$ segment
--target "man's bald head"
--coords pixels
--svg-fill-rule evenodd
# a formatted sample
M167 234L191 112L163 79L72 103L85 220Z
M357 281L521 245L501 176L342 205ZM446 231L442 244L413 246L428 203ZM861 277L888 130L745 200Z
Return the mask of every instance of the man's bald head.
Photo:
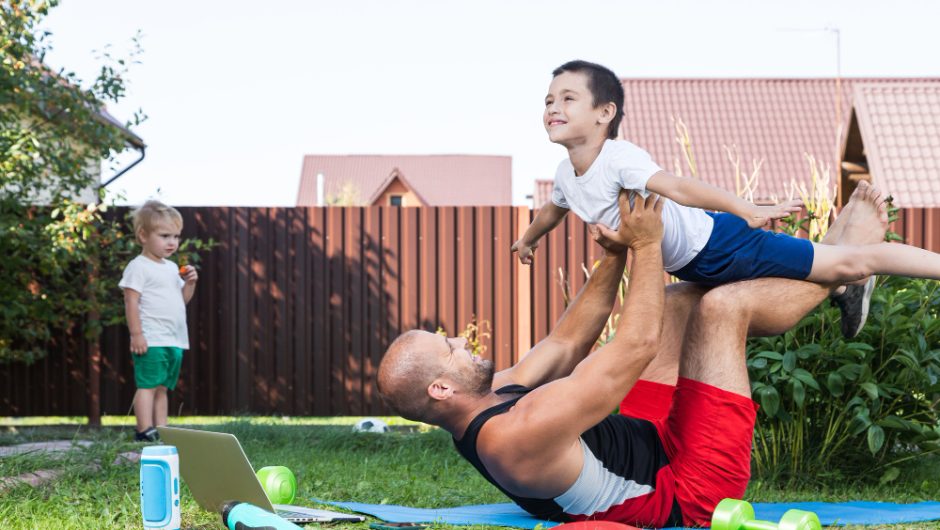
M377 385L380 395L395 412L409 420L426 421L432 401L427 392L427 387L443 372L438 357L425 348L419 347L422 334L427 333L417 330L411 330L399 336L389 347L379 366L377 377Z
M400 335L390 346L379 366L377 384L380 395L397 413L406 418L432 423L440 416L447 416L454 403L453 396L481 397L491 391L494 369L492 361L480 358L467 349L467 341L463 338L449 338L425 331L413 330Z

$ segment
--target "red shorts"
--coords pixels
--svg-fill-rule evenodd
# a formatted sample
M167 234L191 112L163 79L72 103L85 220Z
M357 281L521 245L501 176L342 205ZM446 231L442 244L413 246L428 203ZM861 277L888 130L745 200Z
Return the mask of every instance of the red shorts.
M675 480L675 494L686 526L709 526L714 508L724 498L742 498L750 477L750 465L753 433L758 405L749 398L689 379L679 378L676 386L639 380L621 404L620 414L651 421L655 425L668 457Z

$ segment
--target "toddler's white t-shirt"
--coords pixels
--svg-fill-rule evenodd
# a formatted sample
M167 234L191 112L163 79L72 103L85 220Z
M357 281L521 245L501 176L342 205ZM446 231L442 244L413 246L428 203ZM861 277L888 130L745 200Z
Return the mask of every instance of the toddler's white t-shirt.
M186 309L181 289L185 283L179 274L179 270L176 264L166 259L159 263L140 254L128 264L119 283L119 287L132 289L140 294L139 308L143 334L149 346L168 346L189 349L188 331L186 323Z
M645 150L627 141L607 139L596 159L584 175L576 176L573 166L567 157L559 165L555 176L552 200L555 205L571 210L587 223L605 225L615 230L620 224L618 197L620 189L633 190L645 198L649 194L645 187L650 177L661 170ZM678 270L690 262L706 244L712 232L713 220L704 210L682 206L664 197L663 215L664 231L662 246L663 261L665 270L671 272Z

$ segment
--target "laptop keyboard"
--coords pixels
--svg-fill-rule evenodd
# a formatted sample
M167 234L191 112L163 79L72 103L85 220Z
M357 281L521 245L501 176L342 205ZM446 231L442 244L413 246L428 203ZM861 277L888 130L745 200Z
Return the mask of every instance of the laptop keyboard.
M290 520L294 522L315 522L316 518L307 513L293 511L281 509L276 510L277 515L283 518Z
M293 522L328 522L335 521L360 522L364 520L364 517L356 515L316 509L311 508L305 509L307 511L297 511L284 508L276 507L275 510L278 515Z

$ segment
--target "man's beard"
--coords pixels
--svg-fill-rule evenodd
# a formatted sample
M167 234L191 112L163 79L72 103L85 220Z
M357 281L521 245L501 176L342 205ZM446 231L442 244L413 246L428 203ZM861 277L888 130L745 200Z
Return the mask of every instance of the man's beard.
M494 376L494 365L491 360L482 360L478 363L475 363L473 373L465 381L467 388L478 395L485 395L492 391L492 384Z

